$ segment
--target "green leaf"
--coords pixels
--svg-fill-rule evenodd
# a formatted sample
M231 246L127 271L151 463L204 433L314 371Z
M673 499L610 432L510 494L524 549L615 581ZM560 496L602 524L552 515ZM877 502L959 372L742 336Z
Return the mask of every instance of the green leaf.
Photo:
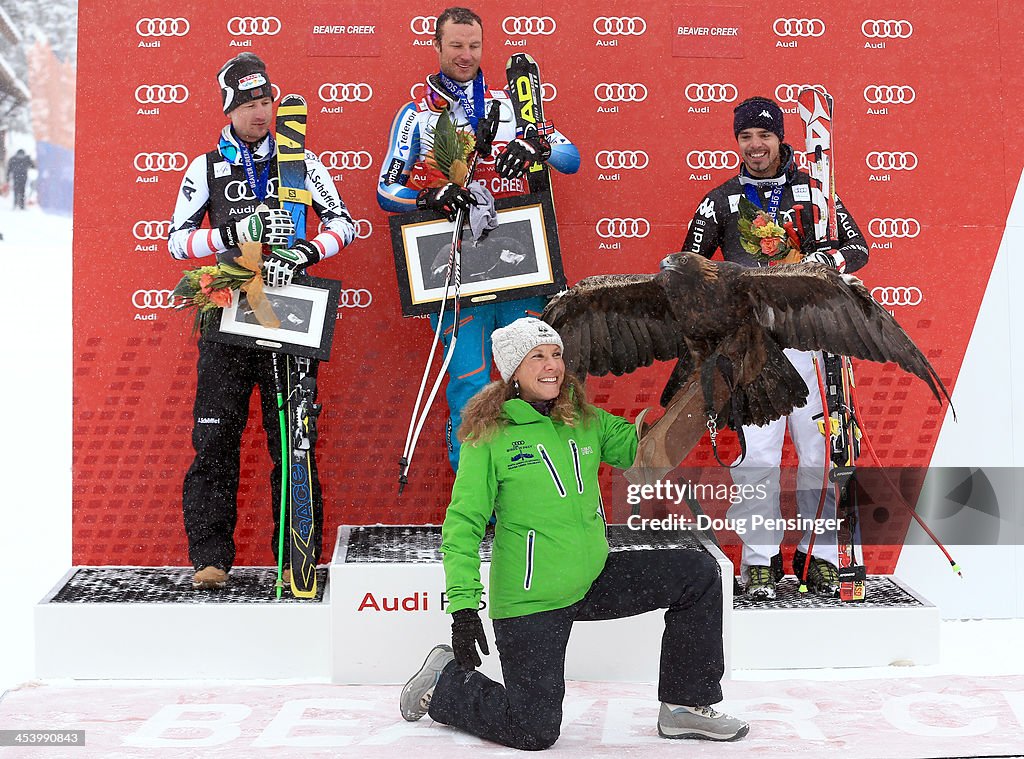
M447 110L445 110L438 119L434 128L433 143L434 158L440 171L446 176L450 178L451 166L454 161L463 157L461 153L458 134Z
M172 292L172 297L192 298L195 292L195 288L186 276L180 280Z
M759 258L764 258L761 252L759 245L755 245L747 240L741 238L741 244L744 250L750 254Z
M752 222L757 216L760 211L753 203L744 196L740 196L738 207L740 218Z

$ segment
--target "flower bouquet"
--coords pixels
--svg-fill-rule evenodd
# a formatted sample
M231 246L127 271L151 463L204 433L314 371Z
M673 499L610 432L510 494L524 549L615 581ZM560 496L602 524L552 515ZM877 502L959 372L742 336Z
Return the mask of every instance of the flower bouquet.
M742 195L739 199L739 219L738 226L742 248L760 262L770 265L781 263L797 263L803 258L799 247L793 245L786 229L779 225L767 214Z
M223 263L186 270L172 293L172 298L177 299L176 309L192 309L194 318L191 335L202 333L219 318L221 309L232 305L235 291L243 291L258 322L263 326L276 329L281 325L263 291L262 272L262 245L258 243L246 243L241 246L242 254L235 258L235 265Z
M469 172L469 157L475 148L475 138L473 134L457 129L446 109L437 120L433 130L433 145L424 158L424 162L428 168L428 174L423 186L428 187L438 187L450 182L462 187L466 186Z

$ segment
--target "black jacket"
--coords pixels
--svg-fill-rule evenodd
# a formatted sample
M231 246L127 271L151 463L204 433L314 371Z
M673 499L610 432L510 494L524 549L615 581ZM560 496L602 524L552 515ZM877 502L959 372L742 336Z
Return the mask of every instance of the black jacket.
M763 265L742 248L738 227L739 213L738 207L739 199L745 191L738 175L706 194L696 211L681 251L695 253L710 258L719 247L724 259L749 267ZM791 146L782 144L783 168L778 176L785 183L776 221L781 225L786 221L792 220L796 229L801 229L794 216L793 204L803 205L800 215L804 232L801 248L806 253L816 248L813 227L813 205L811 201L810 176L796 167ZM853 272L865 265L868 259L868 250L865 239L853 218L837 196L836 207L838 235L838 250L846 261L845 272ZM772 186L759 189L763 207L767 205Z

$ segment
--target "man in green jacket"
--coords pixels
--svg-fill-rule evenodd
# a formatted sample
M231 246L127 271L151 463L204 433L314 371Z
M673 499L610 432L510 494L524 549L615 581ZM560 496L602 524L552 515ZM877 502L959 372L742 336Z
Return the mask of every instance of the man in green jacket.
M436 646L402 692L401 709L407 721L429 714L433 719L507 746L534 751L551 746L559 737L566 647L573 622L624 617L662 608L668 609L661 653L659 733L664 737L733 740L747 734L748 724L710 708L722 698L720 681L724 671L721 580L717 564L708 553L689 549L609 552L597 473L601 461L622 469L634 463L638 434L635 425L586 403L582 384L564 370L561 338L548 324L526 317L493 332L493 354L501 377L472 398L463 411L461 461L442 531L448 607L453 616L453 647ZM479 547L492 512L496 517L490 576L489 606L505 682L502 686L475 670L489 650L478 612L482 593Z

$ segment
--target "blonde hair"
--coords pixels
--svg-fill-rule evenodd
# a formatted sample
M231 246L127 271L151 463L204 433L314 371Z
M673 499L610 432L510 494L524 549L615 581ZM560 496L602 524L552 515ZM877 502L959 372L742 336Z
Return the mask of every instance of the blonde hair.
M458 431L459 442L485 442L491 439L505 423L503 416L503 403L517 396L517 391L512 384L499 380L490 383L468 401L462 412L462 422ZM566 374L550 415L550 419L572 426L595 416L594 407L587 402L585 387L574 375Z

